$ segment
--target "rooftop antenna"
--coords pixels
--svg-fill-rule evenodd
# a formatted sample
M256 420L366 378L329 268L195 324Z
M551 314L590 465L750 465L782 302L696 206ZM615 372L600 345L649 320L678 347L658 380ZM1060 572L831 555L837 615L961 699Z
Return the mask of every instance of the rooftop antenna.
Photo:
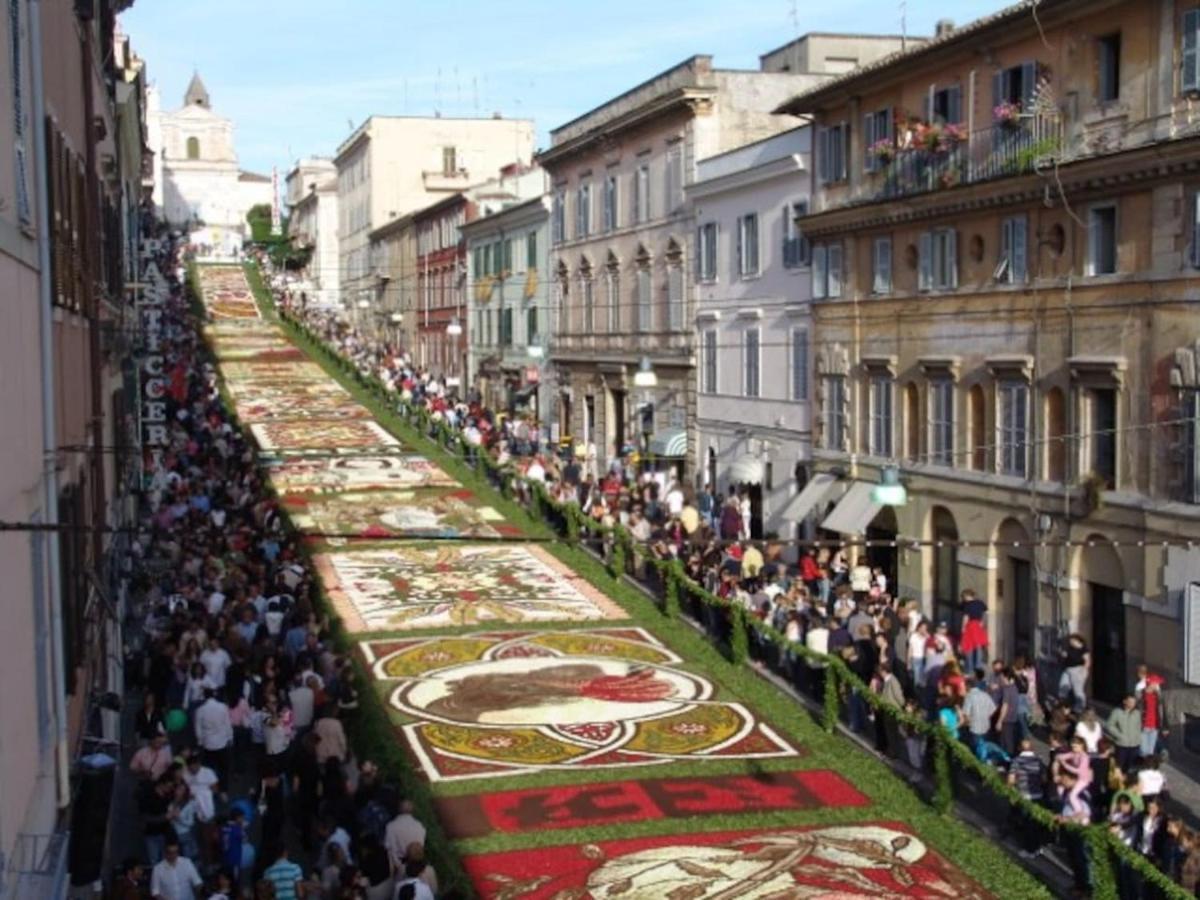
M790 7L790 12L792 23L794 36L793 47L793 60L792 67L794 72L798 73L800 66L800 49L799 44L800 30L797 0L791 0Z
M901 46L902 51L906 50L907 39L906 30L906 16L907 0L900 0L899 6L900 12Z
M435 115L440 117L441 103L441 86L442 70L439 65L437 72L437 77L435 83Z

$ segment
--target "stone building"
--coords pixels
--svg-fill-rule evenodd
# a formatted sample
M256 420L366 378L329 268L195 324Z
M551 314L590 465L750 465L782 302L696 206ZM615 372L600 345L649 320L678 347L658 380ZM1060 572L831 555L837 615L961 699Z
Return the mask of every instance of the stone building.
M1200 123L1195 107L1200 14L1183 3L1046 0L1032 16L1029 4L1014 6L803 93L782 107L814 122L813 205L798 224L812 245L813 338L818 422L814 432L816 467L830 491L821 501L822 526L833 534L895 539L899 549L872 551L931 617L953 620L960 590L971 587L989 602L992 654L1051 656L1065 633L1080 632L1093 648L1092 691L1111 703L1132 686L1133 668L1144 661L1165 670L1179 710L1196 708L1200 670L1200 551L1187 543L1200 532L1200 479L1195 288L1200 259ZM870 488L892 466L908 490L907 506L880 508Z
M288 235L295 247L308 249L310 256L304 271L307 301L326 307L337 306L339 297L338 248L338 205L336 169L330 158L310 157L298 161L285 178L285 199L288 209Z

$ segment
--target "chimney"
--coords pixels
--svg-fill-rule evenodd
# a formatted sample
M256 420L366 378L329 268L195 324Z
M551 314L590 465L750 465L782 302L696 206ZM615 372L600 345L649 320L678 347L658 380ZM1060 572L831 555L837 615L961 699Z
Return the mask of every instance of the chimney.
M954 21L950 19L939 19L935 25L935 38L938 39L946 37L952 33L955 29Z

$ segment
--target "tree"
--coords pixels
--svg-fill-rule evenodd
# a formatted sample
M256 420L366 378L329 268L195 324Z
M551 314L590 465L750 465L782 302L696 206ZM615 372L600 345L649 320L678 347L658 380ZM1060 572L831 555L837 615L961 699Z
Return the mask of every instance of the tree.
M283 216L279 234L272 234L272 206L264 203L255 205L248 210L246 220L250 227L250 234L247 243L265 250L274 264L280 267L292 269L302 268L308 260L309 253L293 247L288 236L288 218Z

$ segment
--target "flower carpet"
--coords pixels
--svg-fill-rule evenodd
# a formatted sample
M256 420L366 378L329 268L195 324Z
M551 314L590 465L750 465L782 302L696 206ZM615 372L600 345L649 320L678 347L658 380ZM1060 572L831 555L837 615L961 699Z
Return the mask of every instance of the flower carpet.
M472 492L456 487L382 491L357 491L316 496L290 496L284 500L294 523L303 530L320 536L324 542L334 546L342 545L355 538L371 539L394 538L519 538L522 533L518 527L506 522L501 514Z
M340 621L373 694L364 697L358 736L385 767L406 769L444 889L495 900L746 900L1046 897L1046 889L965 825L935 813L884 767L841 738L825 734L802 709L746 668L732 665L680 619L666 619L639 593L612 579L581 550L545 540L548 531L384 410L375 419L360 388L333 368L293 356L292 348L313 352L305 337L293 343L268 310L262 320L225 315L247 281L240 271L200 271L211 340L227 394L263 452L259 463L292 522L304 536L325 602Z
M260 314L245 273L241 266L206 266L196 267L205 308L214 319L258 319Z

